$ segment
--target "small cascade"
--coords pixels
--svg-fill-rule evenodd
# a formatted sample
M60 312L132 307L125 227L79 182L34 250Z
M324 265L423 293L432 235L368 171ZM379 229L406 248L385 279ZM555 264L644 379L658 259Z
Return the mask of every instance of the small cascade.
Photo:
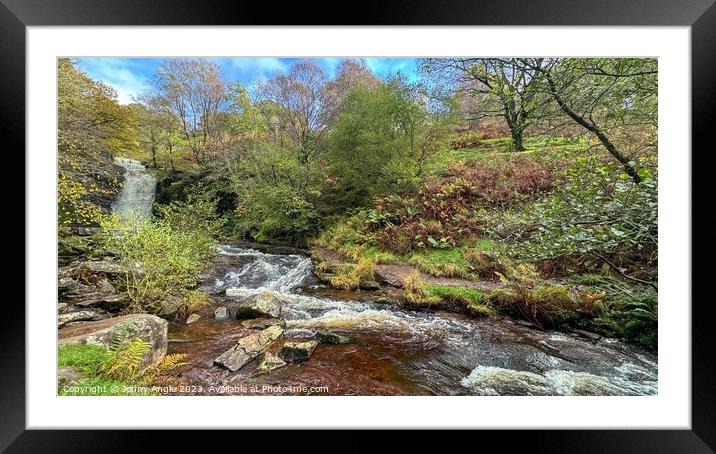
M156 183L156 178L154 174L149 171L139 161L125 158L115 158L115 162L125 169L124 179L124 183L122 188L113 207L113 212L117 214L121 219L128 219L134 217L141 219L145 219L149 217L151 213L155 195Z

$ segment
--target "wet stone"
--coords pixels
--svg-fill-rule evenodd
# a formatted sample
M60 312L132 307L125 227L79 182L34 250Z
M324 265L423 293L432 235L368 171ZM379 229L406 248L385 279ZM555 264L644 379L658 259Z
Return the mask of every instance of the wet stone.
M270 372L273 370L286 366L287 363L277 356L270 353L271 352L266 352L260 361L257 367L254 371L254 374L265 374Z
M284 361L291 363L307 361L310 357L317 346L318 342L314 340L309 340L307 341L289 341L284 344L279 354Z
M224 320L229 318L229 316L227 308L222 306L222 307L217 308L214 313L214 315L215 319L220 320Z
M339 335L334 333L326 332L318 332L315 336L315 340L323 344L348 344L352 343L352 339L350 337Z
M256 318L260 317L277 318L281 315L281 302L274 294L267 292L262 292L247 298L238 305L236 307L236 318L241 319ZM228 291L227 289L227 296L230 296Z
M224 367L233 372L237 371L243 367L243 366L263 353L283 334L283 328L274 325L254 334L241 338L236 345L215 359L214 364Z

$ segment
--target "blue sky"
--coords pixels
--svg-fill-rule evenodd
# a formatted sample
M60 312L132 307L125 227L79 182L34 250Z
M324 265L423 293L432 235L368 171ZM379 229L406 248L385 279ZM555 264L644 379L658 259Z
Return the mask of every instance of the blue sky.
M115 88L118 94L119 101L124 104L132 102L132 97L142 93L147 87L155 71L165 58L125 58L100 57L96 58L77 58L77 65L93 79L102 81ZM276 72L285 72L291 64L300 59L292 58L209 58L220 66L224 78L228 81L240 81L244 86L249 87L259 78L268 78ZM385 78L399 71L410 78L416 77L417 59L413 58L367 58L366 62L371 69L378 77ZM338 66L343 58L313 58L325 70L330 78L334 77Z

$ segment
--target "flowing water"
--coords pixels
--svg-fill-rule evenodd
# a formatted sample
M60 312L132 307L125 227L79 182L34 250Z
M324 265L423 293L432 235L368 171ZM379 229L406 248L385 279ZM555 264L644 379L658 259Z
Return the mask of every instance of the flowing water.
M113 211L121 218L125 219L135 217L142 219L146 219L151 213L155 195L156 182L156 178L153 173L149 172L139 161L123 158L115 158L115 162L125 169L123 186L114 204Z
M375 294L363 292L336 292L318 283L313 276L310 258L299 254L273 254L235 246L222 246L214 265L203 278L202 289L214 296L217 305L263 291L275 292L283 302L282 316L287 324L286 338L308 339L320 330L352 337L353 343L345 345L318 345L309 361L281 368L264 375L254 375L252 363L233 374L212 364L213 359L235 344L239 338L251 332L237 320L214 321L210 312L192 325L174 325L170 331L169 353L186 353L189 365L181 373L182 383L202 387L201 394L273 394L397 395L644 395L657 393L657 365L655 357L611 339L589 340L569 334L531 329L505 318L473 319L455 313L407 310L396 305L377 303ZM281 339L270 350L280 349Z

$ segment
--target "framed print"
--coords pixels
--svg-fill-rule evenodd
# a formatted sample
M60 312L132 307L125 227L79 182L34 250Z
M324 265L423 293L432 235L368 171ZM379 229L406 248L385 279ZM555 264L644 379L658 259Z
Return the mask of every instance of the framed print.
M154 4L2 2L4 127L26 153L25 311L6 309L3 445L9 451L93 451L96 443L123 452L138 442L133 429L481 429L480 436L499 438L503 429L517 430L514 443L525 449L557 452L713 452L713 347L707 336L708 304L692 296L692 211L693 183L710 181L692 174L692 150L705 138L713 111L713 48L716 11L710 2L580 5L578 12L569 2L533 2L518 7L499 4L379 6L323 26L290 6L266 18L263 5Z

